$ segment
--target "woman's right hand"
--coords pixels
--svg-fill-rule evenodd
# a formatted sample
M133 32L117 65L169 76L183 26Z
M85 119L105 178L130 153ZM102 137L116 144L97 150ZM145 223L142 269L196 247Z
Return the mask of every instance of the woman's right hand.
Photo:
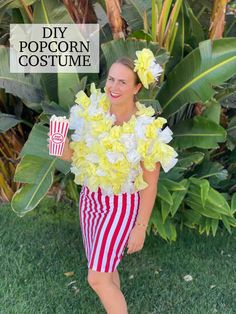
M69 146L69 140L67 136L66 138L64 148L62 156L57 156L57 158L61 158L59 159L67 161L71 162L72 161L71 156L72 158L73 151ZM48 131L48 136L50 136L49 132ZM49 138L47 140L49 143ZM46 145L49 147L49 144Z

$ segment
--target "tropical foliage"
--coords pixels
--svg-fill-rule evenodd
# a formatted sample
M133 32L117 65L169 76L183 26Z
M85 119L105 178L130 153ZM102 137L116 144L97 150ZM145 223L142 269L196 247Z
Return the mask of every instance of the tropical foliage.
M232 227L236 227L236 114L235 100L236 84L236 39L234 31L235 19L233 2L220 1L211 1L161 0L143 1L139 0L115 1L80 1L80 8L72 1L39 1L29 0L13 1L5 0L0 2L1 14L0 45L0 144L0 184L2 200L9 200L14 211L21 217L35 208L52 187L59 186L69 198L78 204L79 187L74 184L73 177L69 171L70 165L48 154L47 143L48 122L52 114L68 116L70 108L73 104L75 94L80 90L88 91L91 82L104 87L107 69L118 56L125 55L134 58L136 50L146 47L151 49L165 70L158 85L154 85L152 89L140 93L139 100L154 107L157 113L166 118L170 127L174 131L172 144L179 153L179 163L167 174L161 172L158 184L158 193L148 233L152 230L166 240L171 241L176 240L178 225L196 229L201 233L215 234L218 228L224 226L230 233ZM9 23L88 23L100 23L101 52L100 56L101 72L97 74L15 74L9 72Z

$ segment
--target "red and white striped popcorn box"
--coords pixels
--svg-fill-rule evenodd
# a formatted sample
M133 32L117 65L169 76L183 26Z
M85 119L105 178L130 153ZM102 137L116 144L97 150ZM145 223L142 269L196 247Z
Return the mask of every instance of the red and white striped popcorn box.
M57 156L61 156L63 153L65 142L66 137L68 130L69 124L69 120L65 117L61 117L53 115L50 119L50 125L49 136L50 134L49 143L49 155Z

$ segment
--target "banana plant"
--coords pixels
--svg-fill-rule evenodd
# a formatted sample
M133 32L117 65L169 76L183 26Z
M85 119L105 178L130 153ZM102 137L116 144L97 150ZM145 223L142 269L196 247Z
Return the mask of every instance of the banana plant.
M230 233L235 224L236 197L233 188L227 193L221 193L216 190L220 186L228 187L226 181L230 178L234 180L236 154L233 149L235 120L226 128L221 125L220 116L220 103L215 100L223 83L235 75L235 38L226 38L212 42L204 39L202 28L188 5L182 1L159 0L146 2L129 0L122 8L125 18L129 22L133 32L127 39L109 40L101 45L102 54L101 59L107 67L101 74L99 87L103 87L107 69L116 58L125 55L135 58L135 51L147 47L152 50L158 62L166 68L160 86L155 86L147 92L141 92L139 100L152 106L166 119L174 132L172 145L179 151L179 161L173 169L166 174L160 173L157 198L151 219L150 232L151 228L159 233L162 238L168 241L176 241L176 221L191 228L198 228L199 232L216 233L220 221ZM16 184L21 185L12 198L11 207L20 217L35 208L44 197L52 185L57 171L66 176L69 172L70 165L48 154L47 137L49 116L53 114L68 116L70 106L73 105L75 92L85 89L87 78L72 74L45 74L39 75L17 76L9 73L6 47L1 47L0 87L17 96L28 106L38 110L39 116L20 154L21 161L18 163L14 178ZM62 4L55 0L38 2L37 1L3 1L0 5L5 9L10 6L18 8L13 17L17 20L26 23L44 23L73 22L72 17ZM226 141L230 137L232 150L226 169L222 164L211 159ZM201 116L191 117L191 104L197 101L203 102L206 108ZM4 130L23 121L19 117L13 116L1 116L4 121ZM76 185L72 184L69 192L75 199L78 194ZM171 65L170 53L175 56L179 55ZM186 48L186 40L190 42L189 52ZM33 90L25 88L28 84L32 84ZM88 75L88 82L94 77ZM183 114L183 110L188 111L188 115ZM186 33L186 22L189 28ZM138 19L133 18L136 13ZM132 19L126 18L129 14Z

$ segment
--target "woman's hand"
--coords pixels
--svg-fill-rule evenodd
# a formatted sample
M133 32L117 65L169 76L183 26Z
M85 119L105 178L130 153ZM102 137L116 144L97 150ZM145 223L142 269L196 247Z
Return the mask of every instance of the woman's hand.
M72 161L71 159L73 152L73 151L69 146L69 141L68 137L66 137L65 142L64 148L62 156L57 156L57 158L60 158L62 160L71 162ZM49 138L47 140L49 143ZM46 145L49 147L49 144ZM49 132L48 135L49 136L50 136Z
M127 254L131 254L135 252L140 251L143 247L146 235L146 228L145 230L142 226L136 225L135 225L131 231L128 242L127 246L128 248Z

